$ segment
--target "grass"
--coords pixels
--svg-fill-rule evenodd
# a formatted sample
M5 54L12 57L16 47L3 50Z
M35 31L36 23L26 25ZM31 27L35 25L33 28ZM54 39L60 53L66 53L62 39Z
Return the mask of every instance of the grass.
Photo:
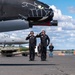
M29 51L29 48L23 47L22 48L21 46L20 51Z

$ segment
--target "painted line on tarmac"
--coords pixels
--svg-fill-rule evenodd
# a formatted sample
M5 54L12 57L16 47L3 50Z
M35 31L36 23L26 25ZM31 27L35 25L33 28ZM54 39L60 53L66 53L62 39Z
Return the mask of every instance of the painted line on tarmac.
M59 64L0 64L0 66L54 66Z

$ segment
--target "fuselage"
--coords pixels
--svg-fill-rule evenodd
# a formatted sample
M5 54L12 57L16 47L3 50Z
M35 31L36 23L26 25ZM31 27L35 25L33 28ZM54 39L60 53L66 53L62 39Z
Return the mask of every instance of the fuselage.
M49 12L50 12L49 6L43 3L36 0L0 0L0 20L9 20L21 18L27 17L29 21L30 20L34 20L35 19L36 20L41 19L41 18L46 16L50 16ZM52 16L53 18L53 15Z
M39 26L38 25L44 26L42 25L46 26L50 26L51 25L51 21L53 20L54 13L52 9L51 8L50 9L48 5L44 3L37 0L0 0L0 32L12 31L17 30L27 29L32 27L33 26L37 26L35 25Z

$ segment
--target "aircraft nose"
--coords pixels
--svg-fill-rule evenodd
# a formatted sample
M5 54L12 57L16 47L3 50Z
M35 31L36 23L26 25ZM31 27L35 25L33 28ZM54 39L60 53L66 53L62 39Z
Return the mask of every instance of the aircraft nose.
M53 17L54 15L53 11L50 7L50 9L31 9L29 12L29 17L40 17L49 16Z
M47 9L46 8L47 12L46 16L50 16L53 17L54 15L54 13L52 9L50 8L51 9Z

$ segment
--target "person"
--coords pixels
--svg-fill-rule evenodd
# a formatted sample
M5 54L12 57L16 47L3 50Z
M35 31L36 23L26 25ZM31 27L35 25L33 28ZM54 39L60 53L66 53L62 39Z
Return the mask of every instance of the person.
M38 48L38 56L40 56L41 52L41 43L39 43Z
M46 33L45 30L41 30L43 31L39 34L35 36L38 37L40 37L41 41L41 61L46 61L46 56L47 58L46 53L48 44L49 46L50 40L50 39Z
M49 57L53 57L53 52L54 46L52 44L52 42L49 47L49 52L50 50Z
M34 61L35 57L35 53L36 41L36 37L34 36L34 32L32 30L30 33L26 38L26 40L29 40L29 59L30 61Z

